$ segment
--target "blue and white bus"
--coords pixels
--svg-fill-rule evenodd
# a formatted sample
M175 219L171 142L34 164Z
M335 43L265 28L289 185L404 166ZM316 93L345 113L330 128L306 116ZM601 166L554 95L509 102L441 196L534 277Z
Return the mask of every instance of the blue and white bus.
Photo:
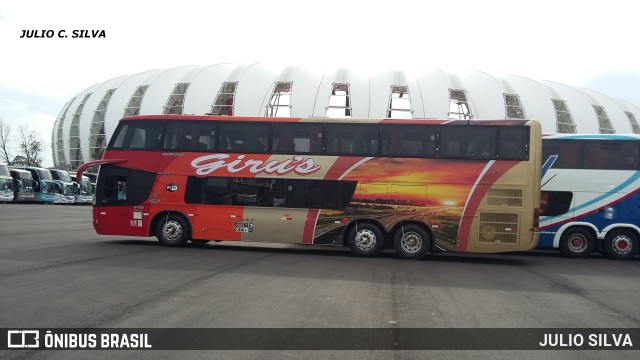
M74 191L74 186L72 180L67 171L56 169L49 169L49 170L56 185L56 198L53 203L62 204L73 204L75 200Z
M593 251L598 251L614 259L629 259L638 254L640 233L640 136L607 134L590 135L574 134L560 134L543 136L542 204L541 208L539 248L559 248L562 253L569 257L586 257Z

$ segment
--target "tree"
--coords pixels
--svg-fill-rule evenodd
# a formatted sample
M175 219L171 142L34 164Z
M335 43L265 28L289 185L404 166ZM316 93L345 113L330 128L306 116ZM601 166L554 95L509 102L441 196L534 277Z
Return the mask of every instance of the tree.
M8 152L9 144L9 137L11 128L10 125L5 123L3 118L0 118L0 161L8 164L10 159L9 150Z
M36 131L30 128L26 125L20 125L18 131L18 138L19 148L26 160L28 166L40 166L42 161L42 144Z

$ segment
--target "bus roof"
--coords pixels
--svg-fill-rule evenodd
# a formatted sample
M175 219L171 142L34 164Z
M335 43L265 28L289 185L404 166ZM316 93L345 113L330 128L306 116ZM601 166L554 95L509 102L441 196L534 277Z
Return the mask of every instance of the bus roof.
M297 122L340 123L349 124L374 124L378 123L391 124L428 124L475 125L524 125L532 120L514 119L488 119L476 120L438 119L373 119L351 118L338 118L316 117L303 118L297 117L271 117L249 116L200 115L153 114L155 115L140 115L123 117L120 121L160 120L185 121L210 121L231 122L235 121L252 122L282 122L286 123Z
M18 174L29 174L27 175L31 176L31 172L26 170L17 168L9 167L10 172L14 172Z
M584 140L640 140L640 134L543 134L543 139L561 139Z

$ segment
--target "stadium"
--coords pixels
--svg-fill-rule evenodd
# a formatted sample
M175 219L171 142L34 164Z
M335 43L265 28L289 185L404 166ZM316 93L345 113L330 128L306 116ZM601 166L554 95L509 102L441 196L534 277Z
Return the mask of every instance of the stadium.
M389 67L368 68L362 67L322 67L309 65L277 66L261 63L249 64L218 64L206 66L186 66L148 71L119 77L96 84L80 92L65 104L55 121L51 139L54 167L62 169L75 169L84 162L99 159L120 117L141 114L210 114L250 116L357 118L381 118L492 119L535 119L541 122L543 133L617 133L621 134L640 133L636 117L640 112L640 107L627 101L594 91L551 81L541 81L515 75L497 76L480 71L454 73L431 67L411 71Z

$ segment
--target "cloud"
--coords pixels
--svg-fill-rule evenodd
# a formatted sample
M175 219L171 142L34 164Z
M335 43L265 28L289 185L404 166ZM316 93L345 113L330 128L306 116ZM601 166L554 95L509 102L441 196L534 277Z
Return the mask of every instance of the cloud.
M29 128L36 131L43 146L43 166L52 166L53 162L51 152L51 136L57 112L59 112L62 106L54 99L31 94L12 92L4 88L0 87L0 119L11 127L10 140L9 146L11 155L14 156L18 154L17 138L19 127L25 125Z

